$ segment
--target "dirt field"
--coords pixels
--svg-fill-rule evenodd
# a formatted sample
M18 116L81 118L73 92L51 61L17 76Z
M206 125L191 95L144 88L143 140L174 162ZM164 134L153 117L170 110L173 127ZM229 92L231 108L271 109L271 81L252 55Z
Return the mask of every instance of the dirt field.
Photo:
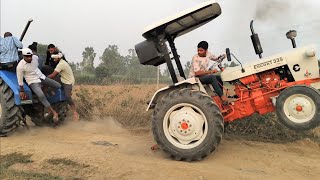
M275 144L240 140L224 139L217 152L202 161L189 163L170 160L161 150L151 151L150 146L154 144L151 133L148 129L141 129L127 130L122 128L110 118L102 120L76 123L70 122L57 129L32 127L29 131L25 129L21 129L12 136L5 138L1 138L1 161L5 160L2 156L17 152L26 155L32 155L29 163L18 163L11 165L1 179L5 178L24 179L32 173L45 174L48 179L154 179L192 179L196 180L211 179L320 179L320 145L309 140L301 140L296 142L284 144ZM27 172L28 174L11 173L9 172ZM38 177L33 174L32 179Z
M298 134L288 131L283 127L261 117L253 117L236 126L241 130L242 126L247 127L250 121L258 122L258 118L266 124L251 125L238 133L232 124L216 152L200 162L177 162L170 159L159 149L154 151L149 149L154 143L149 126L150 114L143 111L145 107L145 102L155 87L128 86L124 87L117 86L107 87L90 86L77 89L78 96L78 103L91 104L90 112L95 112L90 122L87 118L88 114L84 114L81 122L77 123L68 120L61 126L55 129L47 127L36 127L31 125L29 130L20 128L10 136L5 138L0 138L0 179L130 179L188 179L192 180L231 179L319 179L320 175L320 131L316 131L310 134ZM107 115L120 111L127 112L116 118L108 118ZM127 93L126 97L113 96L117 93ZM91 89L86 92L80 93L80 89ZM273 116L266 116L267 119L274 119Z

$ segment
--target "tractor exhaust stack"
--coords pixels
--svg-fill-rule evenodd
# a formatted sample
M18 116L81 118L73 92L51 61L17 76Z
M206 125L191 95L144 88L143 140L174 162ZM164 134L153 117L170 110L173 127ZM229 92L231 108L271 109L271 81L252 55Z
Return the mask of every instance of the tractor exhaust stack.
M29 21L28 19L27 25L26 25L24 30L20 38L20 41L22 41L30 25L33 20L31 18Z
M296 48L296 43L295 39L297 36L297 32L295 30L291 30L286 33L287 38L291 40L293 48Z
M250 28L252 33L251 38L255 51L256 54L259 55L260 60L262 57L263 50L262 48L258 34L257 35L254 31L253 24L254 21L252 20L250 24Z

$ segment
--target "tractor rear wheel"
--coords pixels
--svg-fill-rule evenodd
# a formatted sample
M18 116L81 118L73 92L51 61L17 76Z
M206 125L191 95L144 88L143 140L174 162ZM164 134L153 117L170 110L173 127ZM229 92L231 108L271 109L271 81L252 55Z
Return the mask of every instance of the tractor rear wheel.
M157 104L154 111L152 121L152 129L155 140L161 149L168 154L169 154L172 159L180 161L189 161L200 160L206 157L216 149L221 141L224 130L223 117L218 107L209 96L201 92L185 88L186 89L175 90L164 97Z
M314 128L320 124L320 92L312 87L301 85L290 87L281 92L276 102L277 114L279 121L287 127L293 130L300 131L309 130Z
M4 135L11 131L16 127L18 127L18 123L23 120L23 114L22 110L19 106L15 105L14 94L13 92L4 81L0 78L0 134Z
M52 104L53 109L59 114L59 121L62 122L65 120L68 112L68 103L65 101L61 101L63 102L58 102L54 104ZM52 114L47 111L49 110L45 110L44 114L43 121L44 122L49 125L53 123L53 116Z
M54 109L58 112L59 116L59 121L63 122L65 119L67 115L68 109L68 103L65 101L61 102L59 102L54 105Z

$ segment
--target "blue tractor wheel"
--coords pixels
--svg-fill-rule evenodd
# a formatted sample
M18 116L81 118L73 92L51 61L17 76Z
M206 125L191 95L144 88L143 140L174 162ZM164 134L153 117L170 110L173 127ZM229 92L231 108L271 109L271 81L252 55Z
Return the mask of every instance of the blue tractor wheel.
M0 78L0 134L4 135L18 127L18 125L23 119L23 111L20 106L15 105L14 94L13 92L4 81Z

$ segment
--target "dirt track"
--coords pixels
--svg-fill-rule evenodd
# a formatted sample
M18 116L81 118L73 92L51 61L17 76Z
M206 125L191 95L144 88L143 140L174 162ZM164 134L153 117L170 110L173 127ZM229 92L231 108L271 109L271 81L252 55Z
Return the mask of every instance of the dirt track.
M150 146L154 144L151 133L148 129L124 130L110 119L93 122L84 122L76 123L70 122L57 129L32 127L29 131L20 128L18 132L9 137L0 139L1 143L1 155L17 152L24 154L33 154L31 158L34 162L30 164L17 164L10 168L17 170L49 173L53 175L58 175L62 177L76 177L86 179L193 179L197 180L212 179L319 179L320 175L320 145L308 140L304 140L292 143L284 144L277 144L225 139L220 145L218 151L202 161L189 163L170 160L161 150L151 151ZM67 158L90 166L83 168L70 168L49 166L46 161L52 158Z

